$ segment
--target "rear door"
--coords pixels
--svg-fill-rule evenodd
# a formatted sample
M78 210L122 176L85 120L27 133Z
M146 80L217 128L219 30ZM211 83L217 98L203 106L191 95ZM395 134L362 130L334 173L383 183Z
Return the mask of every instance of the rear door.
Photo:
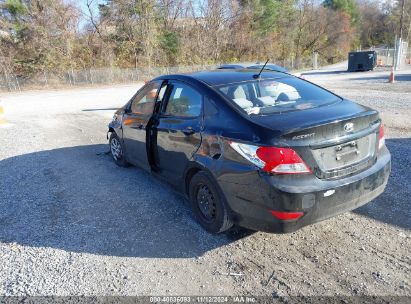
M123 117L123 139L125 147L127 160L147 170L151 169L150 168L146 146L146 130L149 122L152 116L158 89L161 85L161 81L157 82L152 82L148 84L139 92L135 96Z
M190 85L186 83L175 81L170 81L164 86L167 86L165 95L162 101L158 116L153 126L153 133L156 138L156 144L154 148L155 160L155 166L160 174L170 182L178 184L183 176L186 167L193 155L197 150L201 143L202 117L203 97L201 93Z

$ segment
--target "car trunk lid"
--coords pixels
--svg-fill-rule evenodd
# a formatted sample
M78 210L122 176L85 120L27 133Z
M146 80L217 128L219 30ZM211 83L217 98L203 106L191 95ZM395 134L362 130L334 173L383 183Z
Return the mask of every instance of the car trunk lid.
M317 108L272 115L251 117L255 122L280 133L280 141L279 145L292 147L303 159L317 177L324 179L337 178L349 175L366 169L375 162L378 143L377 133L380 122L378 112L349 101L344 100L330 105Z

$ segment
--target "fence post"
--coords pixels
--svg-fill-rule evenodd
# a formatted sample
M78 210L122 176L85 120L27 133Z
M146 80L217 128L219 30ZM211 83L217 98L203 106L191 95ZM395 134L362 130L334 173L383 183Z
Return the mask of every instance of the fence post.
M396 59L395 68L396 70L400 70L401 69L402 57L402 39L401 37L397 39L396 45L397 43L396 52Z
M74 72L72 66L71 68L71 81L73 86L75 86Z
M19 91L20 93L21 91L20 85L18 79L14 74L15 82L16 80L17 87Z
M397 35L395 35L394 47L393 60L393 70L397 70L397 65L396 67L397 63Z
M8 91L12 91L12 89L10 85L9 80L7 76L7 73L4 69L4 75L5 83L7 87Z
M314 52L313 55L313 69L316 70L318 69L318 52Z
M384 58L385 58L385 66L389 66L390 57L389 53L389 49L387 47L386 51L385 55L386 54Z
M47 75L45 70L43 70L43 71L45 82L46 87L48 87L48 82Z

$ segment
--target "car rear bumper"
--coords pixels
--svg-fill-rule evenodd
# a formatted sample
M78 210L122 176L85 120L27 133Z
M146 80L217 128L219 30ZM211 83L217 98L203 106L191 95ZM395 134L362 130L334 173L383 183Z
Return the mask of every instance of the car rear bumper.
M382 193L387 183L391 168L391 155L385 147L380 153L377 161L374 165L358 174L337 180L321 180L311 174L299 176L271 176L245 170L229 176L221 175L218 181L225 195L229 206L233 214L233 219L238 225L252 229L270 232L284 233L291 232L303 227L359 207L369 202ZM305 214L297 220L284 221L276 219L269 210L293 212L298 211Z

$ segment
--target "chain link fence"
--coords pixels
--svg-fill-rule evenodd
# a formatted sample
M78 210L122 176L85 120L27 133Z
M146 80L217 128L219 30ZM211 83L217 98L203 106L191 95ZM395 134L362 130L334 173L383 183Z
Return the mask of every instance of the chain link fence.
M397 42L395 48L379 48L369 49L376 51L377 55L377 66L388 67L395 67L395 69L400 69L406 65L411 63L411 51L408 47L408 42Z
M393 65L394 63L394 59L395 49L393 48L377 48L373 50L375 50L377 54L377 65L380 66L386 66L388 67Z
M105 84L123 84L149 80L157 76L165 74L183 73L190 72L215 69L218 65L196 65L194 66L160 67L144 68L106 68L79 70L73 70L62 73L50 72L46 71L35 74L29 77L21 77L8 73L4 70L0 77L0 90L7 91L21 91L27 89L56 88Z
M292 57L287 59L275 61L270 61L270 63L273 63L278 64L285 67L291 71L301 71L310 70L314 69L314 70L327 65L331 64L333 63L328 61L325 57L318 53L314 53L310 56L303 57L296 59Z
M20 91L28 89L60 88L82 86L110 84L124 84L148 80L160 75L169 74L193 72L203 70L211 70L217 68L220 64L212 65L199 65L166 67L122 68L111 67L113 68L100 68L96 69L72 70L60 73L56 72L44 71L27 77L15 75L3 66L3 71L0 70L0 91ZM299 58L298 60L292 58L284 60L273 60L269 63L274 63L285 67L292 71L310 70L315 69L327 63L323 57L318 55L313 54L312 57Z
M397 55L395 67L396 69L400 69L404 67L407 64L409 64L409 58L410 60L408 46L408 42L404 41L401 40L403 39L399 39L397 43Z
M148 80L160 75L169 74L193 72L203 70L212 70L219 66L217 63L213 65L200 65L165 67L123 68L100 68L96 69L72 70L60 73L45 71L27 77L15 75L11 73L3 66L3 70L0 74L0 91L20 91L28 89L58 88L110 84L124 84ZM401 46L401 52L398 52L397 48L373 48L377 53L377 65L384 67L392 67L397 62L396 68L400 68L406 64L411 64L411 49L408 48L408 43L403 42ZM292 58L284 60L274 60L269 62L287 67L290 71L296 71L316 69L322 66L329 64L324 57L314 53L311 57L306 57L296 60ZM399 56L397 61L395 56Z

